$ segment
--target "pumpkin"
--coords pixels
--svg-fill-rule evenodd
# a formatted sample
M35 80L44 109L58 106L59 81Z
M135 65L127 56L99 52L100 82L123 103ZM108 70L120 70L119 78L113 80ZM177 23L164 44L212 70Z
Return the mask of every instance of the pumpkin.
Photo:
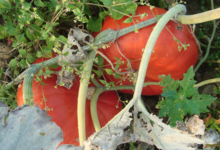
M39 82L33 81L33 87L32 85L33 90L34 96L33 95L35 105L37 105L43 110L45 110L45 106L50 109L54 109L51 111L47 111L47 115L51 116L53 122L54 122L62 129L64 141L59 144L73 144L79 147L79 142L77 141L78 137L78 132L77 109L77 101L80 81L80 77L76 76L73 85L69 90L64 87L59 86L55 90L56 83L56 79L57 79L56 75L52 75L54 76L41 80L47 85L41 86ZM119 100L117 94L113 91L107 91L100 94L97 104L97 110L100 123L102 127L119 112L122 108L122 104ZM86 102L85 114L86 118L86 133L87 137L88 137L95 132L93 125L91 116L90 111L90 102L88 99ZM23 105L23 83L18 87L17 96L17 100L18 106ZM46 101L42 100L44 94Z
M183 29L177 29L178 23L173 21L169 21L166 26L162 31L153 49L153 52L151 56L145 78L145 82L156 82L160 81L158 75L170 75L175 80L183 78L183 73L186 73L189 67L196 64L198 57L198 50L195 39L189 26L187 25L181 25ZM130 60L131 66L135 71L139 71L140 62L142 57L143 51L147 43L149 37L155 25L155 24L139 29L138 33L132 32L121 37L117 39L118 46L121 52L120 53L115 42L110 44L110 47L103 49L99 49L99 51L106 55L109 60L114 64L115 64L119 58L120 62L126 62L117 69L121 69L123 71L127 71L127 61ZM95 37L101 32L108 29L112 29L116 31L127 27L135 24L133 23L124 23L122 22L129 17L124 17L120 20L115 20L109 16L107 16L103 24L102 30L98 33L94 33L93 36ZM136 11L136 15L145 13L148 15L142 19L135 17L134 21L138 23L135 19L137 19L141 22L152 18L157 15L160 15L166 13L166 10L156 7L151 10L148 6L139 6ZM151 86L144 87L142 91L142 95L160 95L162 92L162 87L157 85L149 85ZM122 74L120 79L115 79L113 75L109 75L104 71L104 75L107 81L115 81L115 85L132 85L133 83L128 80L122 81ZM177 46L181 46L181 44L174 40L174 36L183 44L190 44L185 51L182 47L180 52ZM129 90L121 90L121 92L126 93L133 94L133 91ZM104 62L105 66L109 66L110 67L109 63L105 60ZM121 54L121 53L128 59L126 60Z

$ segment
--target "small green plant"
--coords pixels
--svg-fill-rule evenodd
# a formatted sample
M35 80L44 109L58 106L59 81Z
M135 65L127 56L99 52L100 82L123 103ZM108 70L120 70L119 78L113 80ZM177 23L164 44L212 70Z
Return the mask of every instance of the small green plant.
M164 86L162 96L166 98L164 99L158 103L157 107L160 109L159 113L159 117L164 117L168 116L170 119L170 125L174 126L176 125L176 121L183 121L184 117L189 113L190 115L194 115L195 114L200 115L200 113L209 112L208 108L206 107L210 105L217 99L209 95L203 95L205 94L200 95L198 92L198 88L193 87L193 85L197 82L193 79L194 77L193 67L190 67L188 71L184 76L183 80L179 81L179 80L174 81L170 76L171 75L165 76L160 76L160 78L164 80L161 81L161 85Z
M1 101L12 109L16 108L17 107L16 94L17 91L15 87L9 89L5 88L5 84L0 84L0 99Z
M204 5L205 5L205 0L201 0L201 8L203 11L207 11Z

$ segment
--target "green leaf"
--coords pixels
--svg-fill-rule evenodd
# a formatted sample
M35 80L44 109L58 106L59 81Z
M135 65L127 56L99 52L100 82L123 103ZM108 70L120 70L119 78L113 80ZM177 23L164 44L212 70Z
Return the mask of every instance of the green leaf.
M210 95L200 95L198 92L198 88L194 88L193 86L196 82L194 79L194 75L193 67L190 67L187 72L184 76L183 81L178 81L180 80L174 81L170 76L158 76L163 80L160 82L162 86L166 86L163 90L162 96L165 97L165 100L160 101L157 106L160 110L159 113L159 117L166 117L166 116L170 117L170 125L174 126L176 125L176 121L183 121L184 115L185 117L188 113L191 115L195 114L200 115L200 113L208 112L207 106L211 105L216 99Z
M0 0L0 3L3 5L9 10L11 9L11 4L10 0Z
M40 70L39 71L36 75L39 76L43 75L43 70L42 69Z
M45 33L46 31L47 33L51 31L53 27L50 23L47 22L45 27L46 29Z
M33 40L37 39L42 35L40 34L41 28L35 24L32 24L31 26L27 28L25 34L26 32L27 37L31 40Z
M50 0L51 3L49 3L53 5L51 6L56 6L58 3L58 1L56 0Z
M99 0L102 1L105 6L111 6L112 4L112 0Z
M184 108L188 108L188 111L190 115L195 114L199 115L201 113L209 112L208 108L207 110L207 106L208 106L214 102L217 98L212 97L211 95L207 95L203 94L202 95L198 94L198 91L197 94L193 96L191 100L186 101L186 103Z
M130 17L131 18L128 18L122 22L126 23L131 23L133 19Z
M36 76L35 80L38 82L42 81L40 80L42 79L38 77L40 76Z
M27 59L28 63L32 64L35 60L35 57L30 54L27 54Z
M36 6L43 7L45 6L43 2L40 0L34 0L34 3Z
M60 66L56 63L48 67L51 68L55 68L55 69L59 67Z
M87 4L84 4L84 9L83 13L88 15L91 16L93 15L91 13L89 7Z
M53 13L55 13L59 10L61 9L62 5L60 4L61 5L57 5L55 9L55 12Z
M104 58L103 60L102 56L98 55L95 57L95 62L94 60L95 64L99 64L97 65L102 66L104 65Z
M53 43L53 42L48 39L46 40L47 46L47 47L52 49L54 44Z
M49 75L55 72L51 70L46 69L48 70L45 71L45 75Z
M1 2L0 3L0 8L6 8Z
M62 35L61 34L58 38L58 40L59 40L64 43L66 43L67 39L67 38Z
M21 59L21 61L19 63L20 67L23 69L27 67L27 64L25 59Z
M104 80L99 79L100 82L105 85L106 84L108 83Z
M52 52L52 48L51 48L47 46L43 46L42 49L43 47L43 52L47 54L51 53Z
M132 16L135 16L135 10L133 9L129 9L129 8L126 10L132 14Z
M108 11L104 11L99 13L99 18L102 19L106 18L107 15L109 15Z
M53 25L54 27L60 24L58 23L60 22L55 22Z
M7 30L6 31L8 34L13 35L18 35L18 33L16 29L12 26L8 26Z
M125 5L121 5L115 6L109 8L110 14L111 17L117 20L121 19L124 15L123 13L128 14L131 14L131 11L133 14L133 10L134 12L137 8L137 4L136 3L129 0L115 0L115 2L114 0L115 4L126 3ZM122 12L122 13L116 12L118 11Z
M42 25L44 21L42 19L36 18L35 23L38 27L39 26Z
M77 8L76 5L68 3L67 6L68 8L72 9L72 10Z
M93 18L89 18L88 25L88 29L93 31L98 32L101 30L102 26L102 19L101 18L97 19L96 19L92 17Z
M31 7L31 3L23 2L23 5L25 10L29 10Z
M12 58L9 64L12 68L13 69L15 69L17 66L17 60L14 58L13 60Z
M106 68L104 69L108 75L112 75L113 74L113 70L111 69Z
M115 72L114 71L113 75L115 79L121 79L121 75Z
M53 34L49 39L49 40L54 42L56 39L56 38Z
M27 52L23 49L20 49L19 52L22 56L22 57L26 57L27 56Z
M103 75L103 71L99 69L100 70L93 70L95 69L91 70L97 75L97 78L99 78Z
M159 75L159 79L162 79L162 81L160 81L160 85L163 87L167 87L165 88L163 88L163 92L165 92L169 90L176 90L179 86L178 80L176 81L173 79L172 79L170 75L166 76L165 75L161 75L160 77Z
M25 37L25 33L21 34L15 38L17 39L17 40L22 43L22 42L27 43L27 39ZM30 47L30 42L28 44ZM35 43L35 42L34 41L34 43Z
M0 35L0 39L5 39L3 38L7 37L7 33L5 28L3 27L5 26L0 25L0 32L1 30Z
M31 46L37 43L34 41L31 42L26 43L28 44L26 45Z
M63 54L65 56L67 56L69 53L69 51L68 51Z
M75 8L77 9L74 9L74 13L76 16L81 15L81 10L79 8Z
M115 67L117 70L120 66L120 59L116 57L115 56L116 60L116 64Z
M181 87L184 88L184 92L183 90L184 94L188 97L191 97L197 90L199 88L192 88L193 86L196 82L193 78L194 78L194 74L195 75L193 70L193 66L191 66L187 72L188 73L184 74L184 76L183 80L179 82Z
M163 0L159 0L159 7L165 9L167 9L167 5L165 1Z
M38 51L37 52L36 56L39 58L42 57L43 53L42 55L42 52Z

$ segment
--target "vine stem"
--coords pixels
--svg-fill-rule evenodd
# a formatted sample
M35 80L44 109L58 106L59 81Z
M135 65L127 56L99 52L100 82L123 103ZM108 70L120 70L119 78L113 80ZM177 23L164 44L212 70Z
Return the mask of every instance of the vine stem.
M214 38L216 30L217 27L216 22L217 21L213 20L213 29L212 33L211 38L208 38L208 46L207 47L205 56L199 61L194 70L194 72L196 72L204 61L206 60L209 54L210 50L211 44ZM211 8L214 9L214 4L213 0L211 0Z
M26 72L25 77L24 75L23 90L23 96L24 104L33 105L34 105L33 99L32 86L33 81L34 77L34 74L38 72L39 70L43 68L51 65L57 62L58 61L58 57L55 57L51 59L40 63L31 65L31 66Z
M154 28L149 38L143 54L140 65L137 81L135 88L135 90L133 98L136 101L140 98L144 81L146 73L150 58L152 52L155 44L161 32L170 19L172 19L172 17L181 12L186 13L186 7L180 3L172 8L164 15L162 17L158 22Z
M101 128L98 117L97 108L97 103L99 95L103 92L106 91L118 90L129 89L134 91L135 90L135 86L133 85L122 85L120 86L116 86L108 88L102 87L96 88L95 94L92 97L90 105L90 109L93 123L94 127L96 131L96 132L100 130ZM160 82L147 82L143 84L145 85L143 86L152 85L160 85Z
M206 22L213 20L218 19L220 18L220 8L216 8L218 9L215 9L201 13L193 15L178 15L177 20L179 21L183 24L196 24Z
M93 63L92 63L95 57L96 53L95 51L91 51L88 56L88 59L85 63L86 66L84 67L83 72L87 74L87 77L85 78L81 78L80 83L80 85L78 95L77 113L78 121L78 126L79 140L80 146L83 146L83 142L86 140L85 123L85 112L86 100L86 96L85 92L87 92L88 88L88 84L89 82L92 69Z
M204 85L217 82L220 82L220 78L216 78L212 79L209 79L201 82L193 85L194 88L203 86Z
M96 131L96 132L100 130L101 128L101 126L98 118L97 107L97 103L99 95L103 92L104 92L104 89L102 88L96 88L96 90L93 96L92 97L91 101L90 106L91 115L94 127Z

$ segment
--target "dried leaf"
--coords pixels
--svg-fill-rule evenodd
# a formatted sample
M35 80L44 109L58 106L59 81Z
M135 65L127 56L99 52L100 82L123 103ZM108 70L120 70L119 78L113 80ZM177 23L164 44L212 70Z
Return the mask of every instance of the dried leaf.
M63 71L55 72L57 75L57 79L56 84L61 85L59 84L64 83L64 85L62 86L64 86L68 89L70 89L72 87L73 83L74 79L75 81L75 77L74 73L70 72L69 72L66 70L64 70L62 74L59 73Z
M0 149L4 147L4 150L38 150L42 149L47 150L45 149L55 150L59 143L63 141L62 134L62 130L53 122L51 122L51 117L46 115L46 112L41 110L38 106L32 107L34 106L30 106L24 105L20 107L19 107L12 111L10 111L8 117L7 117L4 125L0 124L0 131L1 135L0 138ZM0 114L5 114L4 112L5 110L0 107ZM4 118L0 115L1 121L0 119L1 123Z
M195 143L200 144L204 144L206 143L204 139L200 139L198 138L193 134L188 134L187 132L172 128L168 125L164 124L161 119L154 115L150 114L146 111L145 107L141 100L140 99L137 103L136 108L134 115L135 119L135 126L134 133L136 133L140 135L139 141L145 142L149 144L154 144L157 148L167 150L167 149L172 150L177 150L175 149L182 150L192 150L197 148L194 145ZM137 112L142 112L139 119L137 117Z
M177 124L176 128L180 130L184 131L191 134L200 135L204 135L205 127L203 120L199 119L199 116L197 115L195 115L192 117L184 123L180 122L177 122Z
M61 145L55 150L83 150L83 147L80 146L78 147L74 145L70 145L64 144L65 145Z
M203 137L204 140L205 138L206 143L209 144L215 144L219 142L220 142L220 136L217 131L216 131L212 129L208 130L210 131L207 131Z
M90 136L87 141L84 142L85 148L87 150L100 150L104 149L111 150L115 150L117 146L123 143L127 143L127 142L131 141L135 142L137 138L136 136L130 133L130 130L124 131L125 128L130 125L132 118L130 118L131 114L132 113L126 112L124 114L116 118L113 122L108 125L107 125L104 127L99 131Z
M94 95L95 91L96 88L94 87L88 87L86 98L89 100L91 100L93 95Z
M64 56L65 55L60 55L59 57L59 61L66 61L69 65L70 66L74 66L74 64L83 60L87 60L88 57L86 52L81 48L86 45L88 44L86 43L92 43L94 39L92 36L79 30L80 29L70 29L70 31L68 35L68 38L67 43L69 44L65 44L64 48L62 52L64 53L62 54L67 54L68 51L68 55Z
M204 119L205 126L208 127L211 123L212 117L210 113L209 113L208 117Z

